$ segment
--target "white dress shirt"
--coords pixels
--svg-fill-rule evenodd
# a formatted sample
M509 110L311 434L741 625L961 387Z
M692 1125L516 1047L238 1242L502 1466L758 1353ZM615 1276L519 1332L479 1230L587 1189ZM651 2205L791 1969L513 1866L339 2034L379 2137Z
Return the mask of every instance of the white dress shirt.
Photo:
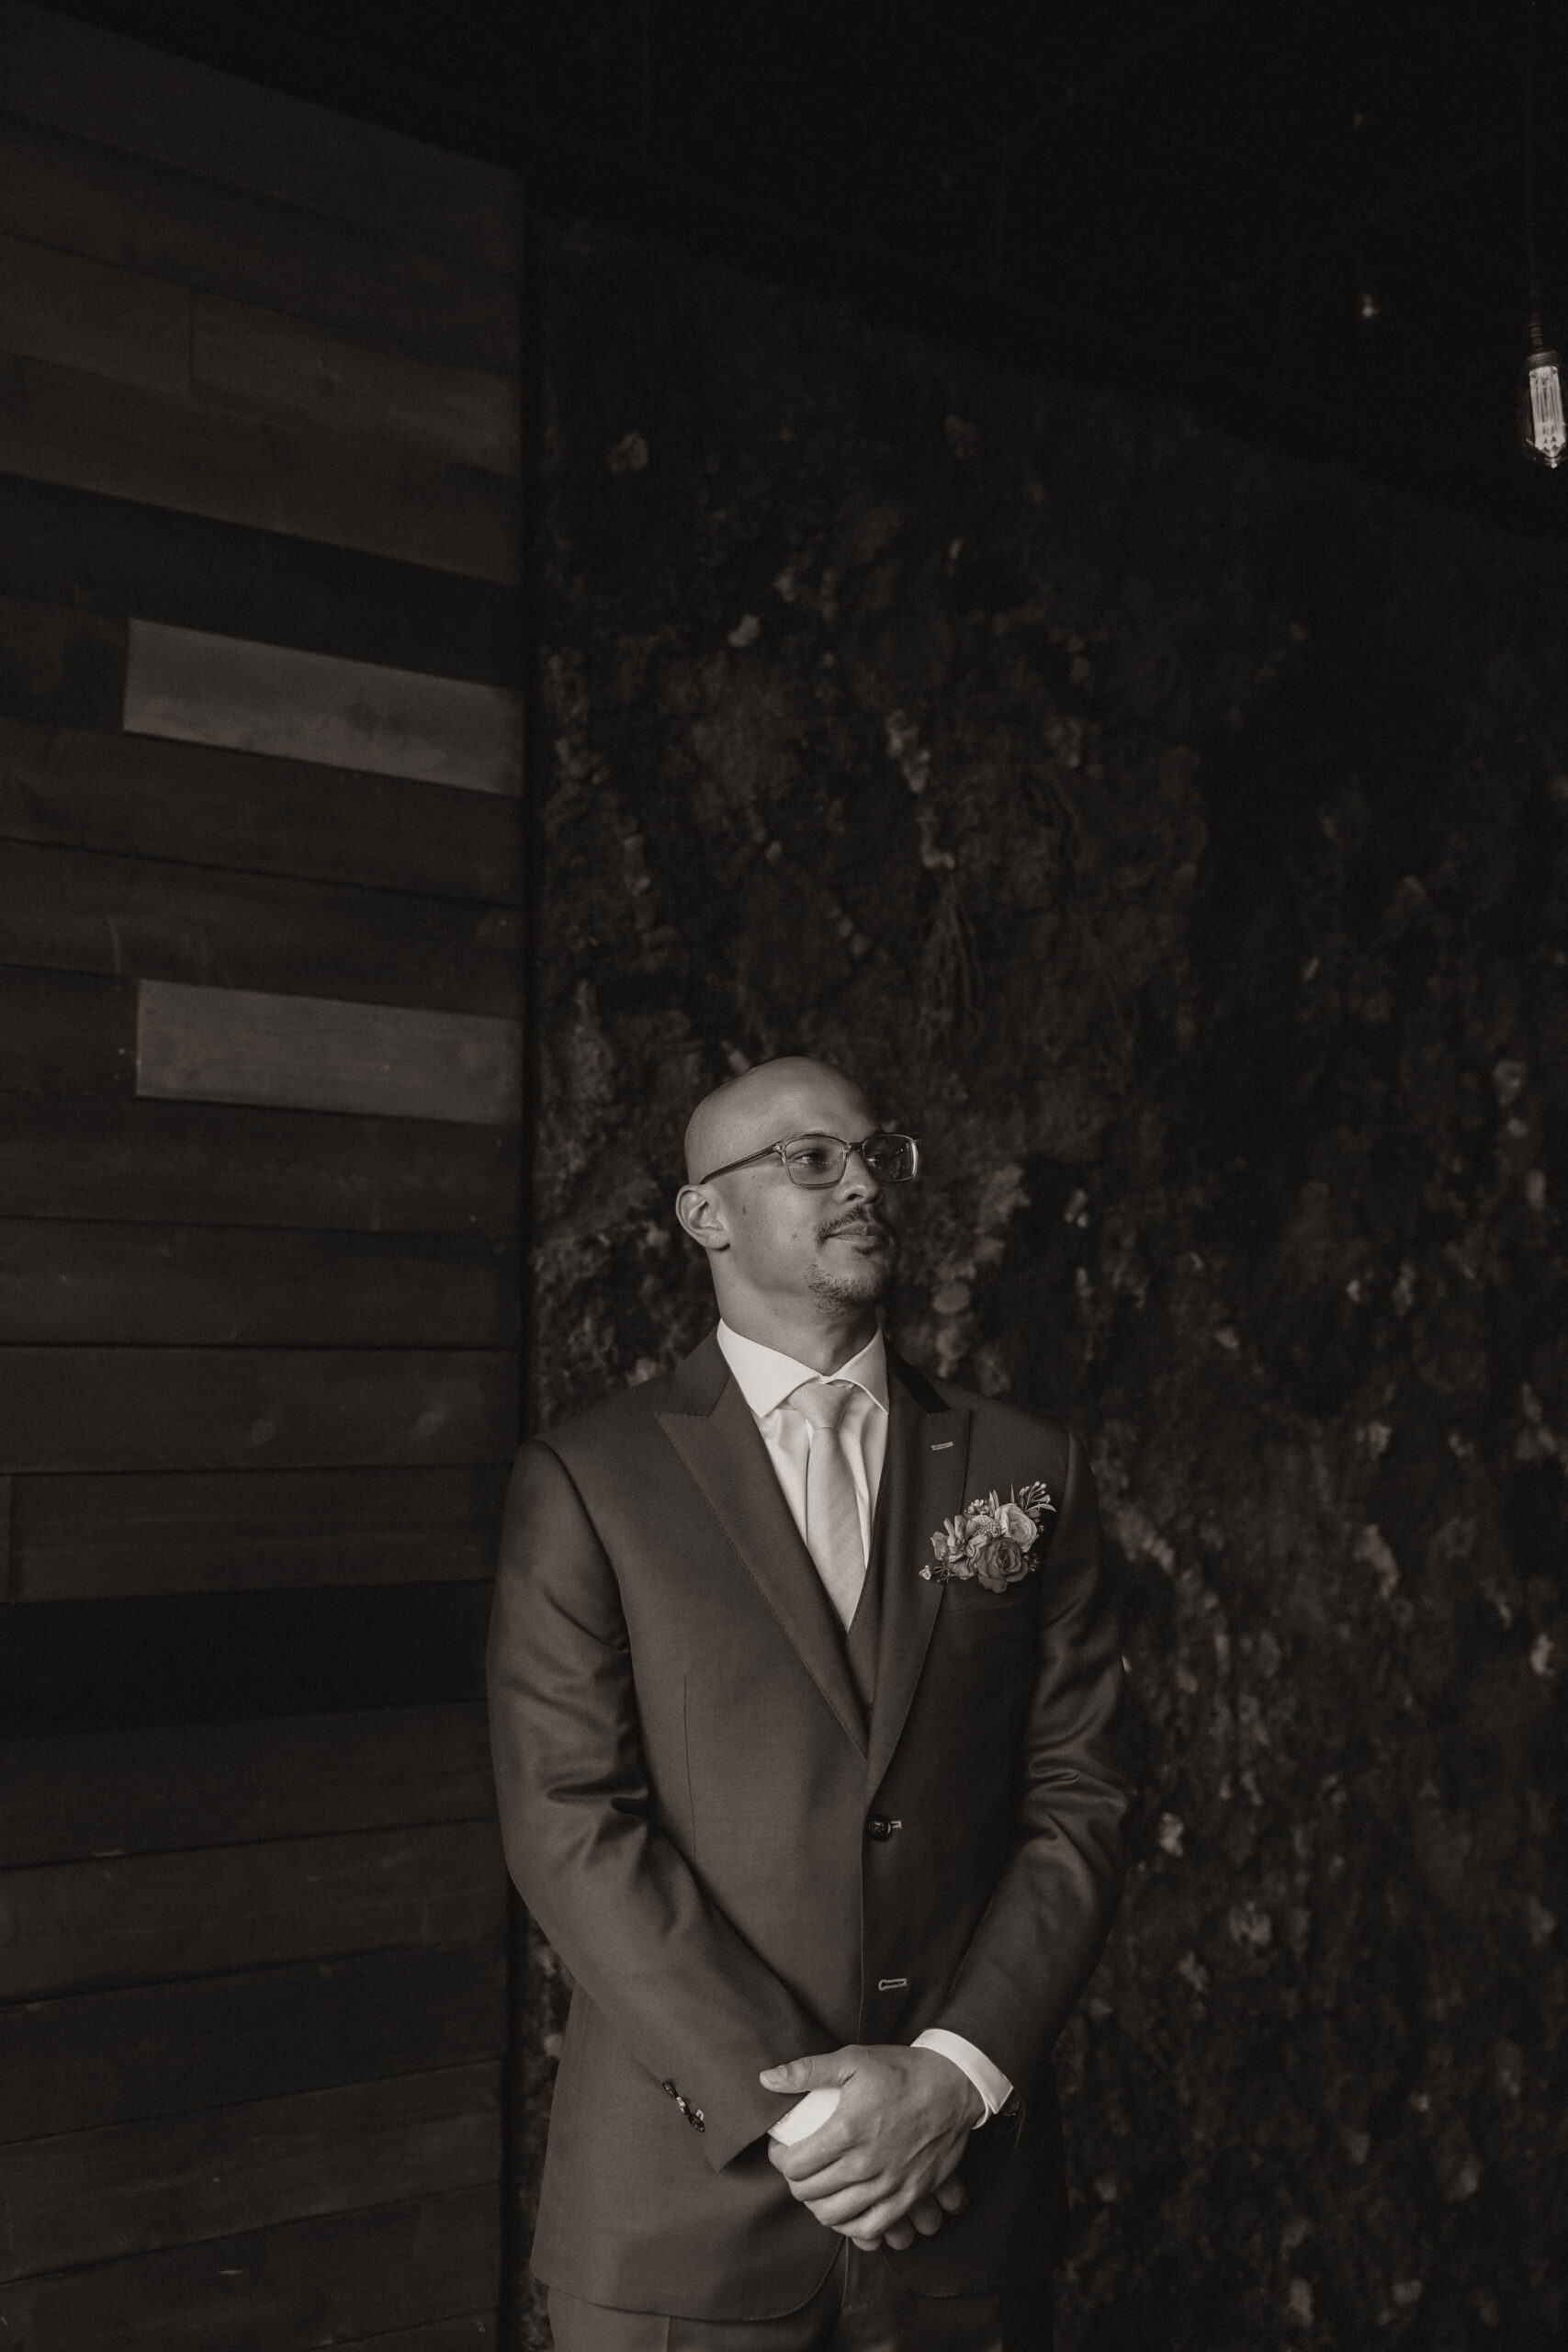
M721 1320L716 1331L717 1343L755 1419L795 1523L805 1542L807 1472L811 1426L786 1400L803 1382L824 1378L814 1368L739 1334ZM858 1354L830 1374L832 1381L851 1383L855 1390L840 1424L840 1439L856 1491L863 1553L870 1562L872 1528L886 1447L888 1400L886 1346L879 1330ZM917 2036L913 2047L931 2049L951 2059L970 2080L985 2103L987 2120L1011 2096L1010 2081L965 2038L934 2028ZM770 2136L789 2144L808 2135L828 2120L840 2096L835 2087L810 2090L771 2128Z

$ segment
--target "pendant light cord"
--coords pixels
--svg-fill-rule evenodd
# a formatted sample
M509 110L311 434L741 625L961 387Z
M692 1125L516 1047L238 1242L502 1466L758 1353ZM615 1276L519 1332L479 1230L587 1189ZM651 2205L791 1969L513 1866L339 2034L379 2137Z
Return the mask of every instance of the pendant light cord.
M1530 349L1544 348L1541 292L1539 265L1535 205L1535 141L1537 58L1539 0L1530 0L1526 48L1524 141L1523 145L1523 187L1529 286Z

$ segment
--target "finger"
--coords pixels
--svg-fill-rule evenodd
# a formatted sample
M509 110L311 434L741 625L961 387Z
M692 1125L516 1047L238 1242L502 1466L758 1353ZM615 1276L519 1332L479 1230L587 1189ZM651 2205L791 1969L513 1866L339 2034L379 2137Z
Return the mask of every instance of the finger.
M946 2216L946 2211L935 2196L922 2199L908 2212L907 2221L921 2235L927 2237L934 2236L942 2227ZM888 2233L890 2243L892 2239L892 2233Z
M894 2224L887 2232L882 2242L885 2246L896 2251L902 2251L913 2242L914 2233L908 2219Z
M801 2095L813 2088L840 2086L855 2071L853 2061L858 2053L851 2046L829 2052L799 2058L762 2070L758 2078L767 2090Z
M955 2214L964 2210L967 2202L967 2193L962 2179L956 2173L937 2186L933 2194L946 2214Z
M797 2192L814 2198L853 2184L867 2176L873 2161L864 2151L844 2137L829 2139L826 2130L791 2147L771 2142L768 2159Z
M868 2254L876 2252L885 2241L874 2237L865 2238L856 2236L852 2233L840 2233L849 2236L849 2241L854 2245L862 2251Z
M916 2199L914 2191L884 2175L879 2178L820 2200L804 2200L816 2220L842 2234L873 2234L883 2237L892 2223L904 2219Z
M905 2196L888 2196L846 2221L829 2223L840 2235L856 2237L873 2236L885 2240L893 2229L907 2218L907 2208Z
M895 2185L885 2174L823 2198L801 2199L817 2220L825 2226L844 2233L861 2228L862 2217L874 2209L888 2209L895 2195ZM900 2219L910 2200L906 2198L886 2218ZM885 2233L886 2222L874 2233L879 2236Z

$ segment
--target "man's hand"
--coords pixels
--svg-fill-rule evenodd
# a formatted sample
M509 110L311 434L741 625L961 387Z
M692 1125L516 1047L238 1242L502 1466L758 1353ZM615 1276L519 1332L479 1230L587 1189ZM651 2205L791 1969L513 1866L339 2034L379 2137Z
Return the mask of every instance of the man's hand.
M953 2177L971 2131L985 2116L985 2103L962 2069L938 2052L895 2045L849 2046L832 2053L793 2061L761 2075L765 2088L802 2095L813 2088L840 2086L838 2109L818 2131L792 2146L770 2143L770 2160L819 2222L868 2250L884 2242L901 2250L919 2233L931 2235L964 2201L962 2184Z

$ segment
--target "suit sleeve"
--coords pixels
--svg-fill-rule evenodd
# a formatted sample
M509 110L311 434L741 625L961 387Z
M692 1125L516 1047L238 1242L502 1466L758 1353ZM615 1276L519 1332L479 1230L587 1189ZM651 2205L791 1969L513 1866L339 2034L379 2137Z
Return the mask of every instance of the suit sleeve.
M654 1820L641 1742L628 1639L615 1577L569 1472L547 1445L536 1440L520 1452L509 1491L487 1656L490 1715L501 1823L509 1867L522 1896L578 1983L655 2081L671 2083L703 2119L702 2147L716 2170L764 2133L793 2099L762 2090L758 2072L790 2057L830 2050L835 2039L807 2011L705 1894L682 1854Z
M1037 2078L1102 1953L1124 1877L1123 1828L1134 1792L1117 1726L1123 1677L1119 1626L1101 1562L1099 1522L1091 1474L1080 1442L1073 1437L1058 1519L1040 1572L1044 1578L1038 1668L1022 1756L1013 1849L934 2024L971 2041L1015 2083L1026 2088Z

